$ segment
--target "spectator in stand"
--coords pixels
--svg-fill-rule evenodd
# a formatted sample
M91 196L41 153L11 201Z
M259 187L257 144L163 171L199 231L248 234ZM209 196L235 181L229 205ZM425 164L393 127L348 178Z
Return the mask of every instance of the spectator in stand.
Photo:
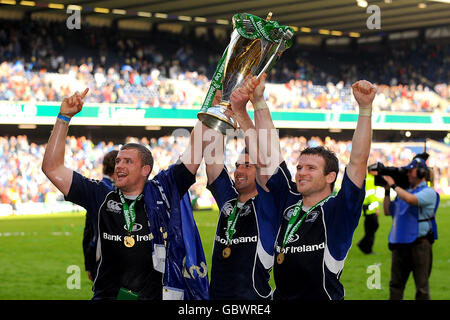
M146 107L199 108L206 93L208 82L217 63L223 41L212 37L206 41L215 45L205 46L205 39L193 36L181 37L172 33L154 32L144 38L136 34L123 36L113 28L96 28L88 25L75 35L58 23L24 19L20 21L2 21L0 37L0 100L13 101L59 101L70 93L88 86L91 93L86 102L91 103L105 102L133 104L137 107ZM266 87L269 94L268 104L271 109L311 109L341 111L354 110L349 84L364 75L370 74L370 80L378 85L380 93L374 103L374 111L450 112L448 99L450 91L448 65L449 46L415 41L407 45L386 46L383 51L375 56L367 51L355 57L352 53L340 54L328 52L326 57L307 51L295 45L285 53L286 57L273 69ZM377 61L375 70L367 65L368 60ZM75 54L81 50L90 54L87 58ZM61 85L61 83L72 83L72 87ZM278 91L284 86L284 95Z
M16 203L37 202L43 202L46 194L51 190L49 182L40 169L45 146L30 142L27 136L22 136L0 137L0 173L0 185L8 196L13 196ZM71 166L90 178L100 180L102 176L101 165L103 155L114 149L119 148L119 142L104 141L96 143L84 137L68 136L66 142L67 156L66 160ZM297 171L295 167L298 160L298 154L293 150L300 150L308 146L325 146L337 154L340 163L348 161L351 148L351 141L337 141L328 137L324 139L313 137L308 140L304 136L298 137L285 137L280 139L281 152L292 175ZM151 147L155 157L154 172L168 167L168 163L172 163L178 159L180 152L186 148L188 141L187 137L164 136L157 139L153 137L150 141L145 138L140 139L128 137L125 142L140 142ZM369 163L381 162L387 166L401 167L407 165L409 161L415 154L411 149L394 143L388 143L372 147ZM449 153L428 148L429 157L429 167L434 169L434 189L443 194L450 194L448 165ZM234 164L238 158L237 150L242 150L245 142L240 138L228 140L226 147L226 155L225 164L229 172L233 172ZM191 190L195 196L202 194L206 184L206 177L205 172L202 167L197 173L197 182ZM342 177L344 168L340 167L339 177ZM63 200L62 195L58 192L58 199ZM340 186L340 182L338 178L336 185Z

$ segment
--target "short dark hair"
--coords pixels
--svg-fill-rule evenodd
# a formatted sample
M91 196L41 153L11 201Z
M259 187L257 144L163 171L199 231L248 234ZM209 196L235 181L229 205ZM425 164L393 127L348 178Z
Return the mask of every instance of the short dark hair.
M250 154L250 150L248 146L245 146L241 151L239 154L238 160L239 160L240 156L244 156L244 158L247 154L249 157L249 163L255 166L256 167L258 167L257 162L257 160L252 157L256 157L256 155ZM236 161L235 167L237 168L237 165L238 161Z
M115 160L117 156L118 152L118 150L113 150L109 152L104 156L102 164L103 164L103 174L106 175L111 176L114 174L115 164Z
M337 157L334 152L322 146L317 146L319 147L308 147L303 150L300 152L300 156L303 155L318 155L322 157L325 161L324 174L326 175L330 173L331 172L335 172L337 177L339 170L339 162ZM332 192L334 189L334 187L336 179L332 182L330 186Z
M148 165L150 166L150 172L152 171L153 167L153 162L154 162L152 154L150 150L145 146L141 144L135 143L127 143L120 148L120 150L132 149L136 149L138 152L140 156L143 166Z

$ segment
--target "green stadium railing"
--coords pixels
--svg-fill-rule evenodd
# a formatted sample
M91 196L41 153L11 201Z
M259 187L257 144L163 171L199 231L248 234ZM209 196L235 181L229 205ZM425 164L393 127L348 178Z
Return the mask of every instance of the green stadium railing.
M125 126L157 126L190 127L194 126L197 120L198 109L179 109L158 107L152 108L137 108L129 105L109 104L98 104L94 105L85 105L82 111L72 119L71 124L76 125ZM315 111L307 110L272 110L272 117L277 128L306 128L317 129L322 128L351 129L355 127L358 116L356 112ZM373 129L420 130L450 131L450 115L446 113L409 113L373 112ZM59 103L53 103L37 104L24 102L0 102L0 124L22 124L53 125L59 110ZM253 119L253 112L249 111L250 115Z

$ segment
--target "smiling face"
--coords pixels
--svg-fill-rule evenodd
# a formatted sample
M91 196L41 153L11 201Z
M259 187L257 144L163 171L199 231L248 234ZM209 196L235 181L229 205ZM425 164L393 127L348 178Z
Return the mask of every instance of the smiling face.
M143 165L138 149L126 149L124 150L120 150L116 158L115 163L116 163L114 172L116 177L115 185L120 189L121 189L124 194L131 195L139 194L142 190L144 185L147 180L148 175L151 169L149 165Z
M325 175L325 161L322 156L314 154L305 154L300 156L295 177L295 181L297 186L297 191L301 193L304 197L312 195L316 193L331 193L330 185L334 182L336 176L336 172L331 172Z
M254 164L250 164L249 155L245 154L246 155L241 155L236 163L236 169L234 173L235 186L236 190L240 193L247 192L251 192L256 190L256 181L255 183L256 175L256 167Z

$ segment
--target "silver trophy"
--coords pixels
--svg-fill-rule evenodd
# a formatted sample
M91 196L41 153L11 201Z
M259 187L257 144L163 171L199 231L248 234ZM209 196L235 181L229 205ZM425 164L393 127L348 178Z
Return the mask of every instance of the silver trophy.
M233 16L233 30L229 44L221 60L213 77L211 86L204 103L197 116L205 125L220 132L225 135L227 129L236 129L236 124L234 119L225 115L225 111L232 108L230 98L233 91L242 84L245 78L250 75L259 77L264 73L270 71L283 52L292 45L293 29L285 26L281 26L275 21L270 21L271 14L270 12L266 20L250 14L244 13L242 14L237 14ZM210 105L216 91L222 87L222 97L219 104L212 106Z

